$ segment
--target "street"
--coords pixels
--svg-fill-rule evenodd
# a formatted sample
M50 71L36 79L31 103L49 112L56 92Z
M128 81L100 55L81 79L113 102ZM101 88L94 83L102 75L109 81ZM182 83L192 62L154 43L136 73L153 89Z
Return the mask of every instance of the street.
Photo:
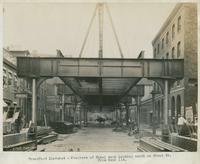
M109 128L101 127L103 128L91 127L85 127L83 128L78 130L78 132L71 134L59 134L58 136L58 140L54 142L44 145L38 145L38 150L36 151L41 151L41 150L49 152L54 151L58 152L79 151L83 152L94 151L137 151L138 141L139 140L134 137L136 136L130 136L125 132L115 132L111 129L113 128Z

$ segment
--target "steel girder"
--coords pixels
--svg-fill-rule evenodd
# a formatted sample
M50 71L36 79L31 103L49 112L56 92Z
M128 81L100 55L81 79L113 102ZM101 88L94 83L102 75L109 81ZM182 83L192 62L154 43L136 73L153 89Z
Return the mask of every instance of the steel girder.
M88 77L111 78L134 78L132 77L139 78L170 78L179 79L183 78L184 74L183 70L184 66L183 59L131 59L105 58L101 59L97 58L58 58L42 57L44 58L38 57L17 57L17 73L19 77L33 77L31 78L40 77L56 77L54 76L63 77Z

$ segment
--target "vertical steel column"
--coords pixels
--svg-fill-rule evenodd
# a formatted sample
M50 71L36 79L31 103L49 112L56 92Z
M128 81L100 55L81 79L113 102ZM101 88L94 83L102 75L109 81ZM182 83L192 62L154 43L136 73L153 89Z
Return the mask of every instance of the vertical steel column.
M25 123L28 123L28 93L27 96L25 99L26 104L25 107L26 108L25 111Z
M64 112L65 108L64 110L65 106L65 95L63 93L62 98L62 112L61 121L64 122Z
M120 127L122 124L122 107L120 105Z
M140 98L141 97L137 96L137 119L138 131L140 131Z
M152 126L153 134L156 134L156 126L155 121L156 117L155 108L155 93L152 93L152 103L153 113L152 122Z
M103 57L103 15L104 5L103 3L99 3L98 5L99 19L99 54L98 54L100 59L104 58ZM102 79L100 76L99 81L99 107L101 112L102 110L102 100L103 102L102 98L103 100L102 93L103 89L102 88ZM99 75L102 76L102 61L99 61Z
M87 110L85 106L84 111L84 126L87 126Z
M81 128L82 122L82 114L81 105L79 108L79 114L80 126Z
M168 85L168 80L165 80L164 84L165 82L164 96L164 125L168 125L168 88L169 90Z
M37 91L36 84L36 80L34 77L32 80L32 121L34 124L35 126L37 123Z
M86 107L86 125L87 127L88 120L88 116L87 115L88 109Z
M127 103L125 107L126 107L126 124L128 127L129 123L129 107Z
M83 117L84 127L86 124L85 111L85 107L84 105L83 113Z
M118 114L117 107L115 107L115 111L116 123L118 120Z
M74 126L76 122L75 118L76 120L76 107L74 107L73 112L73 124Z

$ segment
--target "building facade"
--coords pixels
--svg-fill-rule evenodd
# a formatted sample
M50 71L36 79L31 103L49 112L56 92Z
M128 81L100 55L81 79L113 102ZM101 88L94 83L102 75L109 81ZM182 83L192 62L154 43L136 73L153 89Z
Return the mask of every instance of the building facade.
M24 118L25 123L28 124L31 119L32 109L32 83L31 79L25 78L19 78L17 75L17 57L21 56L24 57L30 56L30 54L28 50L19 50L8 48L4 48L3 51L3 96L4 106L8 108L14 104L18 107L19 107L21 111ZM43 114L45 110L46 106L45 107L46 98L45 93L46 87L45 83L42 83L39 88L37 97L38 99L38 110L37 115L38 113L39 122L43 121L44 117Z
M26 123L30 122L31 117L30 113L31 109L31 81L27 79L22 79L17 76L17 57L20 56L27 56L30 54L29 51L25 50L12 50L8 48L4 48L3 51L3 100L5 105L3 105L9 107L14 104L19 107L20 107L21 111L25 118Z
M184 59L184 78L180 80L175 81L170 89L168 105L169 103L168 115L169 123L171 123L173 118L177 121L178 117L178 113L186 117L188 108L192 109L192 122L197 115L197 4L193 3L178 3L175 7L155 37L152 42L153 50L153 54L154 58L159 59ZM154 90L158 91L155 97L155 108L157 119L157 123L161 124L163 119L163 94L161 94L161 90L158 84L154 82ZM144 113L144 106L152 105L152 100L147 99L142 102L142 109ZM146 117L149 118L150 123L151 112L150 111Z

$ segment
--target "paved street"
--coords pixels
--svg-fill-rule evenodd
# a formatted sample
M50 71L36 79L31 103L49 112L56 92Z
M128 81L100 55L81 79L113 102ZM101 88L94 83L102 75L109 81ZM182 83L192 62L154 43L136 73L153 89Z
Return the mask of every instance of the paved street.
M128 136L126 132L116 132L112 131L112 128L102 128L89 127L85 128L79 129L77 133L71 134L59 134L58 139L58 140L52 143L45 145L38 145L38 151L42 150L47 151L99 151L137 151L138 141L134 136Z

